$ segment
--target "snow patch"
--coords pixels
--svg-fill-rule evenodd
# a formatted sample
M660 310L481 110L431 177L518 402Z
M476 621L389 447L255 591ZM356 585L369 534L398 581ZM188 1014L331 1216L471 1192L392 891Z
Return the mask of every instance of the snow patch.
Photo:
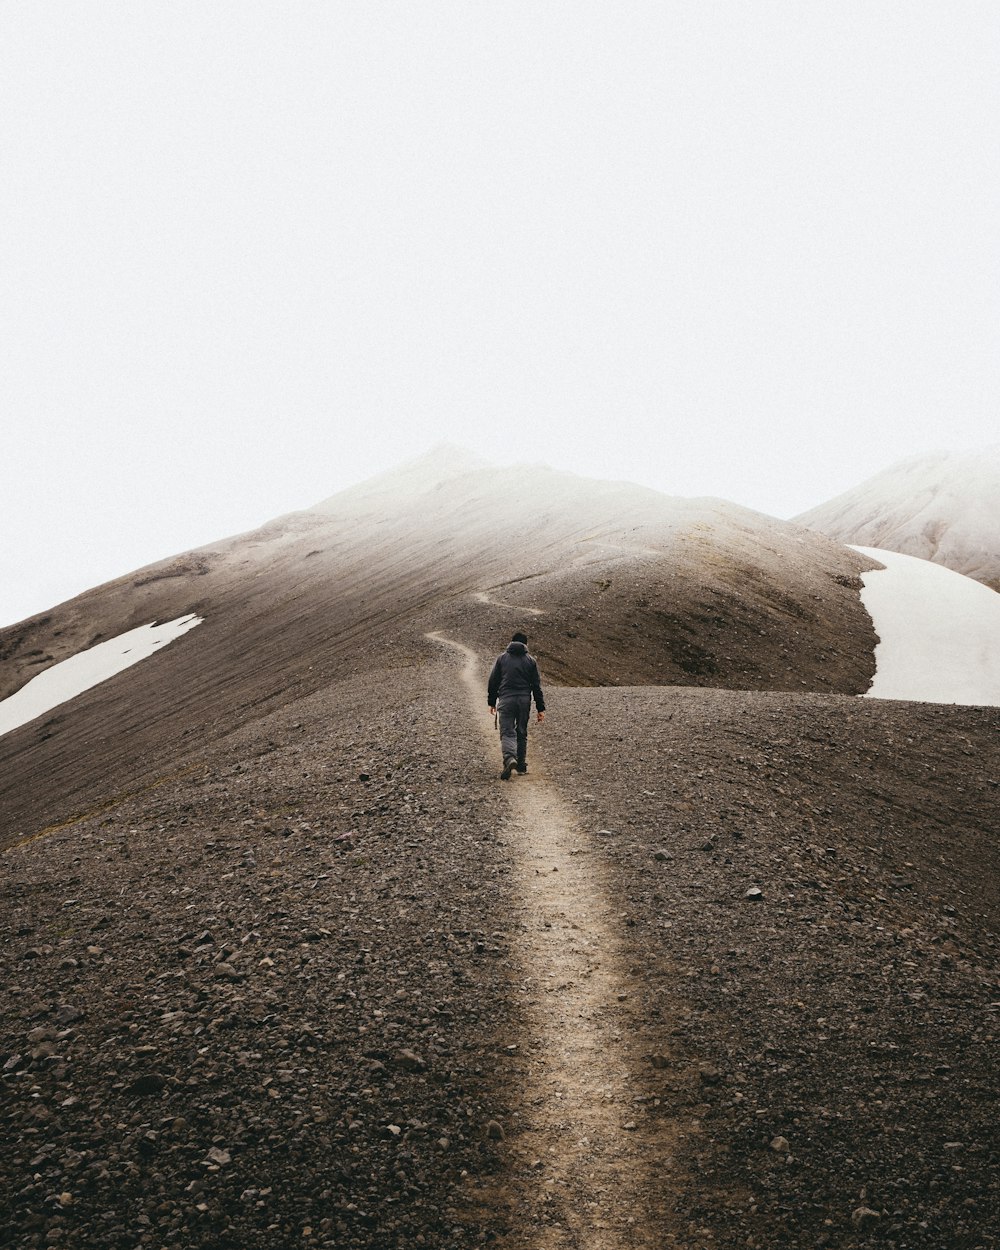
M40 716L147 657L201 623L203 618L191 614L165 623L154 623L134 629L79 653L41 672L14 694L0 702L0 736Z
M851 548L883 564L886 568L863 573L862 601L881 640L875 648L876 672L866 697L955 704L1000 706L1000 595L983 584L939 564L884 549L856 546Z

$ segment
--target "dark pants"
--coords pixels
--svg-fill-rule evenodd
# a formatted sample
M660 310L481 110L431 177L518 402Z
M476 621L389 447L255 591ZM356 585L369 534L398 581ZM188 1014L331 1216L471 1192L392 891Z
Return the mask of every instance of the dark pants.
M514 756L519 764L525 764L526 758L528 727L532 698L529 692L523 695L505 696L497 701L498 718L502 752L504 761Z

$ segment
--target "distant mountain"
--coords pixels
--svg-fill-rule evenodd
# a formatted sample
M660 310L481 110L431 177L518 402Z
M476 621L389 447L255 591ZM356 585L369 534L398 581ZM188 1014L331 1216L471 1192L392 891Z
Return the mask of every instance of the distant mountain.
M891 550L936 562L1000 590L1000 444L976 451L960 452L943 451L904 460L840 495L794 518L798 523L841 542Z
M593 480L535 465L492 467L450 447L437 447L425 456L262 527L122 577L0 632L0 699L60 660L141 625L197 614L204 623L159 653L0 739L0 843L178 768L204 747L355 672L413 666L429 652L425 633L440 630L467 640L485 656L496 654L515 628L527 628L549 683L577 686L678 685L795 692L864 693L874 672L875 629L860 600L860 573L874 562L803 528L719 500L674 498L634 484Z

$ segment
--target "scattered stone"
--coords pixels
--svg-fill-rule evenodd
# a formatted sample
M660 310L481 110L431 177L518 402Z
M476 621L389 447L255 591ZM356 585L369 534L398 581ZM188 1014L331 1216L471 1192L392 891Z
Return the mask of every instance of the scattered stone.
M746 892L744 898L750 901L761 901L763 898L763 891L757 887L751 887Z
M878 1223L881 1218L880 1213L866 1206L859 1206L852 1212L851 1221L856 1227L863 1230L870 1228Z
M518 879L509 869L518 849L460 701L425 700L422 651L416 645L391 680L334 681L302 703L320 714L315 730L290 747L282 703L216 751L204 733L186 744L196 771L4 857L3 944L7 959L0 1025L0 1085L15 1145L0 1162L0 1186L26 1247L134 1245L138 1248L311 1245L349 1250L461 1246L502 1241L530 1234L491 1198L497 1156L522 1141L519 1092L544 1059L522 1013ZM549 782L557 789L611 732L630 744L620 766L605 768L589 816L612 826L590 840L614 901L606 917L625 969L596 1023L646 1055L648 1076L601 1110L622 1148L639 1144L652 1176L667 1151L699 1173L689 1201L651 1234L666 1245L803 1246L989 1243L996 1178L988 1168L990 1059L998 1009L984 985L995 967L994 925L962 857L995 822L999 793L990 774L994 712L909 707L818 695L596 690L562 692L573 712L592 701L604 715L552 721ZM599 1155L610 1143L556 1106L567 1147L580 1153L583 1200L608 1193ZM567 1190L545 1184L554 1154L530 1160L543 1234L566 1237ZM978 720L975 760L961 759L960 788L947 789L954 729ZM609 956L591 929L551 918L591 967ZM917 867L901 866L913 833L907 786L931 819ZM768 881L767 907L734 908L745 878ZM674 874L672 860L711 832L715 853L692 856L698 871ZM280 681L314 681L292 652L281 657ZM792 1152L777 1123L808 1145L808 1166L784 1166ZM416 713L431 757L443 762L432 774L411 743ZM54 1014L70 992L85 1021L60 1025ZM881 745L905 721L921 729L908 747ZM745 783L734 761L733 738L761 776ZM365 857L332 838L355 825ZM655 735L636 735L648 702L657 711ZM573 974L557 1006L571 1010L581 981ZM788 718L787 749L761 742ZM118 860L118 842L132 819L131 861ZM262 877L249 888L243 866L254 851ZM614 994L628 985L630 1007L624 1028ZM895 1131L871 1133L872 1104ZM815 839L836 843L837 855L809 853ZM942 914L941 898L961 902L959 917ZM236 785L232 750L249 760ZM21 963L27 928L38 955ZM663 818L685 796L690 813ZM264 836L288 823L295 837ZM67 892L83 905L60 913Z
M126 1089L126 1093L141 1096L147 1096L161 1092L166 1084L166 1079L162 1074L153 1072L142 1074L135 1078Z
M496 1119L492 1119L487 1122L485 1131L488 1139L497 1141L501 1141L505 1139L505 1133L501 1124Z

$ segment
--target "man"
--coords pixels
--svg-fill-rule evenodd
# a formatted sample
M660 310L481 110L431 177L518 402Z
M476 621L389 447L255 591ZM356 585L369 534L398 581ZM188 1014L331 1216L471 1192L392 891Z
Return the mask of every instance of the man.
M488 686L488 706L495 719L498 713L503 761L502 780L508 780L514 770L522 774L527 772L526 755L528 728L532 697L535 703L538 723L543 723L545 705L537 663L527 650L527 636L517 631L505 651L497 659L490 674Z

